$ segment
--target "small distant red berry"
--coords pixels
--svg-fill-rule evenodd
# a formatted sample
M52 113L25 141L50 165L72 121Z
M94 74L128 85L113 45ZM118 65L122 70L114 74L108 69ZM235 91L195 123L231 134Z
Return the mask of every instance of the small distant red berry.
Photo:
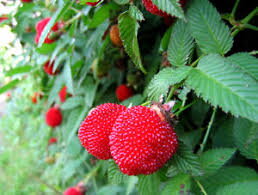
M58 69L57 71L52 70L54 69L54 62L55 64L54 60L51 64L50 61L47 61L44 65L43 70L44 68L45 73L47 73L49 75L53 76L57 74L58 73Z
M27 3L34 1L32 0L21 0L22 2Z
M51 127L55 127L60 125L62 122L62 115L61 111L57 108L55 107L53 107L49 109L46 114L45 117L46 124Z
M64 195L83 195L85 194L81 192L78 188L74 187L70 187L68 188L67 188L63 194Z
M96 2L87 2L86 4L90 6L95 6L102 0L100 0Z
M126 106L111 103L107 103L98 106L89 113L89 114L82 123L79 129L78 136L82 145L86 148L87 151L97 158L102 160L111 159L112 157L110 153L109 142L109 136L112 128L116 120L120 113L126 110Z
M49 145L57 143L57 138L53 137L49 139L48 143Z
M167 121L162 121L157 113L153 110L149 108L141 106L134 106L121 113L117 119L112 129L110 136L110 149L112 157L123 173L128 175L151 174L161 168L172 156L176 151L178 144L176 133Z
M116 90L116 96L119 101L123 101L127 99L132 96L133 96L133 92L132 88L128 87L124 84L123 84L119 86L118 86Z
M67 92L67 87L65 86L60 90L59 95L60 100L62 103L66 101L67 95L69 95Z
M36 34L35 41L38 45L40 37L45 27L51 19L50 17L44 19L39 21L36 25ZM58 31L61 25L64 25L61 23L57 23L51 28L52 32L54 32ZM44 43L49 44L55 42L55 40L50 38L49 35L48 35L45 40Z
M41 93L37 92L35 92L31 98L32 103L36 104L38 101L38 99L41 99L43 97Z
M8 20L8 18L9 17L3 16L1 17L0 18L0 23L6 20Z

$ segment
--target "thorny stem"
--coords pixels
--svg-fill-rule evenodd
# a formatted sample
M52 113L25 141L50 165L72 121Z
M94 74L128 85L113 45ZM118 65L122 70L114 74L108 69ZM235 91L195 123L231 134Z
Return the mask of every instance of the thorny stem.
M206 195L208 195L201 183L197 180L195 178L195 181L203 194Z
M214 108L210 121L206 132L204 138L203 142L201 143L199 152L197 153L202 153L204 149L210 133L211 128L215 118L216 112L216 110L218 109Z
M240 0L236 0L236 1L233 8L231 13L231 17L235 18L235 14L239 4Z

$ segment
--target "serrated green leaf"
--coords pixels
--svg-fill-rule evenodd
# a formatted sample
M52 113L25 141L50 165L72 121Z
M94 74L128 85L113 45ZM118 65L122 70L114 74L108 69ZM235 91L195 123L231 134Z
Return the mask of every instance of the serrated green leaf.
M205 175L207 175L211 174L215 172L223 166L232 156L235 152L236 150L232 148L222 148L218 149L212 149L205 152L200 156L200 160L201 166L204 171Z
M226 54L232 47L233 40L230 34L230 30L221 20L220 15L217 11L215 7L207 0L194 0L189 9L187 13L187 19L190 25L190 29L192 33L192 35L196 40L196 41L203 53L207 54L212 53Z
M125 183L125 182L129 177L130 176L125 175L121 172L116 164L112 161L109 162L108 175L108 179L111 184L118 184Z
M230 56L227 59L231 61L233 65L240 69L242 71L248 74L254 79L257 81L258 81L258 59L255 57L250 55L250 54L242 52L243 53L237 53Z
M188 194L190 190L191 186L191 177L188 175L184 174L180 174L170 179L167 183L161 194L164 195L169 195L184 194Z
M203 172L201 169L201 168L198 156L192 152L192 150L186 145L182 142L180 142L179 145L179 147L176 153L177 154L174 154L172 158L171 165L177 167L178 170L184 173L196 176L199 176L203 174Z
M65 62L64 68L62 74L63 79L66 84L67 88L68 91L72 94L74 94L73 81L71 69L70 65L69 60Z
M163 11L173 16L177 16L176 17L184 19L184 13L182 8L179 2L179 0L161 0L163 1L157 0L152 0L153 3L159 8Z
M36 51L40 54L46 55L47 54L52 53L55 49L57 45L57 43L55 42L51 44L44 44L40 47L36 48Z
M124 48L127 53L131 58L135 65L144 73L146 73L146 71L143 66L140 53L137 37L138 33L139 25L137 22L137 20L131 17L128 11L121 14L118 19L119 30L121 39L123 43Z
M205 101L209 101L213 106L218 106L222 108L225 112L230 112L237 117L240 116L247 118L253 121L258 121L258 102L257 95L258 87L257 82L248 75L235 69L227 59L215 54L210 54L210 55L203 57L200 61L197 68L192 70L186 81L187 85L196 92L196 94L202 97Z
M246 182L240 182L233 184L224 186L224 187L218 189L216 193L216 195L245 195L243 194L250 195L257 195L258 193L258 181L250 181Z
M138 177L136 176L130 176L127 180L126 184L127 182L126 195L129 195L133 192L138 181Z
M245 119L239 118L241 119L235 119L233 131L234 136L234 140L236 145L240 151L242 155L243 155L247 158L252 159L256 159L258 162L258 124Z
M59 7L57 11L55 13L51 18L51 19L45 27L41 35L39 40L38 47L41 47L43 44L46 38L51 30L51 29L55 24L62 16L67 10L73 2L74 1L67 1L63 6Z
M168 48L168 59L173 66L181 66L186 65L187 62L191 53L192 53L194 45L193 40L193 39L185 22L181 20L178 20L173 28L173 33L171 34L170 41Z
M171 36L173 29L172 27L169 27L162 38L160 45L160 49L159 49L161 52L169 50L168 49L168 48Z
M144 19L144 17L142 13L136 6L132 5L131 5L129 9L129 13L132 18L134 18L139 21L143 21Z
M153 173L155 174L147 175L142 175L138 176L139 180L138 181L138 190L140 195L155 195L159 194L159 188L160 180L157 174L158 173Z
M217 189L227 185L234 184L239 182L256 181L258 180L258 176L256 172L253 170L249 168L238 166L233 166L229 167L226 167L221 169L210 177L206 177L201 179L200 182L203 186L208 195L212 195L216 194Z
M169 87L180 82L186 78L190 72L191 71L191 67L185 66L183 66L176 69L172 68L166 68L162 70L157 74L153 78L148 86L147 90L149 99L158 101L161 95L167 95Z

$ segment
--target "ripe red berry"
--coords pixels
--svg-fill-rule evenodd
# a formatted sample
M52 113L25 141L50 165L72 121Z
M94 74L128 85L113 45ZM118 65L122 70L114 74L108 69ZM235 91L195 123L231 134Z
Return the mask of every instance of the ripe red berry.
M21 0L22 2L27 3L34 1L32 0Z
M57 108L54 107L50 108L47 112L45 116L45 120L47 125L53 127L59 126L62 122L62 114L60 110Z
M36 104L38 101L38 99L41 99L43 97L41 93L35 92L31 98L32 103Z
M1 16L0 19L0 23L6 20L8 20L8 17L4 16Z
M66 101L66 98L68 94L67 93L67 87L65 86L60 90L59 95L60 100L62 103Z
M90 6L95 6L102 0L100 0L96 2L87 2L86 4Z
M50 145L56 143L57 143L57 138L53 137L49 139L48 144Z
M40 21L36 24L36 34L35 41L38 45L40 37L45 27L51 19L50 17L48 18L46 18ZM59 30L59 28L64 24L62 23L57 23L51 28L52 32L55 32ZM49 35L48 35L45 40L44 43L49 44L54 42L55 40L50 38Z
M121 113L117 119L112 129L110 136L110 148L111 154L116 163L124 174L131 175L150 174L156 171L164 165L171 157L176 151L178 143L176 134L173 129L167 121L162 121L158 115L155 111L149 108L141 106L134 106Z
M71 187L67 189L66 190L63 194L64 195L83 195L85 194L81 192L78 188L74 187Z
M126 106L111 103L108 103L97 106L94 110L92 110L82 123L79 129L78 135L82 145L86 148L86 150L97 158L102 160L111 159L112 157L110 153L109 142L109 136L112 128L117 118L121 112L126 110Z
M125 84L121 84L123 85L118 86L116 90L116 96L119 101L122 101L127 99L133 95L133 91L129 86L128 88Z
M50 61L47 61L44 65L43 70L44 68L45 73L49 74L47 75L52 75L52 76L57 74L59 71L58 70L54 72L53 70L54 66L54 62L55 64L54 60L51 64Z

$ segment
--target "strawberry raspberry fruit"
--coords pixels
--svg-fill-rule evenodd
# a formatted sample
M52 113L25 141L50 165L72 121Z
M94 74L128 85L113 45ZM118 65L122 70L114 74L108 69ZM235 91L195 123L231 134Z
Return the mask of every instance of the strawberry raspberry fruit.
M113 25L110 29L110 38L113 44L119 47L122 47L123 44L121 38L120 39L120 34L119 30L118 25Z
M82 123L79 129L79 133L78 134L81 144L85 147L87 151L97 158L102 160L111 159L112 157L110 153L109 142L109 136L112 128L116 120L120 113L126 110L126 106L111 103L107 103L96 107L96 108L92 110Z
M54 62L55 64L54 60L51 64L50 61L47 61L44 65L43 70L44 68L45 73L46 73L51 76L52 76L56 75L59 71L58 70L54 71L53 68L54 70Z
M29 3L33 1L34 0L20 0L24 3Z
M67 88L65 85L60 91L58 95L59 95L60 100L62 103L66 101L67 96L71 94L68 94L67 92Z
M128 175L151 174L161 168L171 157L176 151L178 143L176 135L169 123L165 120L162 121L157 113L153 110L149 108L141 106L134 106L121 113L117 119L112 129L110 136L110 149L112 157L123 173Z
M46 124L51 127L55 127L60 125L62 122L62 115L61 111L57 108L55 107L53 107L49 109L46 114L45 117Z
M35 92L31 98L32 103L37 104L38 100L42 98L43 97L41 93Z
M35 41L38 45L40 37L45 27L51 19L50 17L48 18L46 18L40 21L36 24L36 34ZM51 32L57 32L63 25L64 24L60 22L59 24L59 22L57 23L53 26L51 30L53 31ZM55 43L55 39L50 38L49 34L46 38L44 42L44 43L49 44L53 43L54 41Z
M128 87L124 84L123 84L119 86L118 86L116 90L116 96L119 101L123 101L127 99L132 96L133 96L133 92L132 88Z
M95 6L102 0L100 0L96 2L87 2L86 4L90 6Z
M49 139L48 144L51 145L57 143L57 138L53 137Z

